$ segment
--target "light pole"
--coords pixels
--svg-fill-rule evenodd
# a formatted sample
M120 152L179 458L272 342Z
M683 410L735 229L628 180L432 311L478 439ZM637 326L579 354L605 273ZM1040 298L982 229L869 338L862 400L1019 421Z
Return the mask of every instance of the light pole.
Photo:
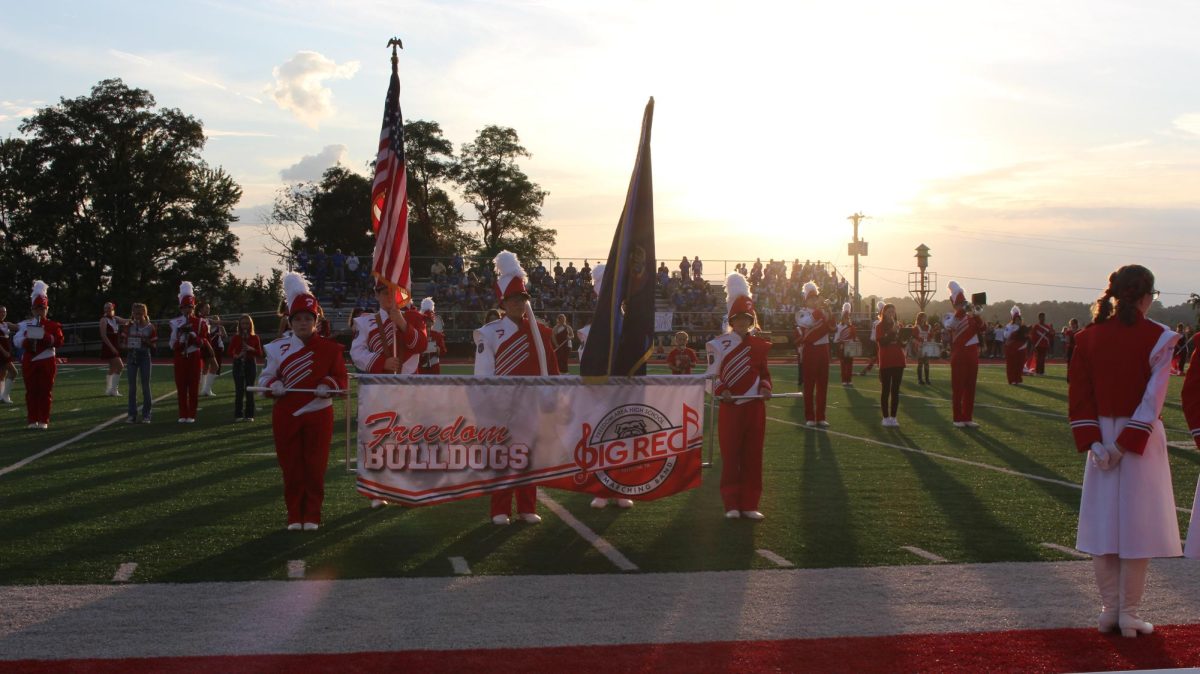
M859 239L858 231L860 221L869 217L859 212L847 217L853 224L853 236L852 240L848 245L848 254L854 257L854 302L856 311L861 311L861 293L859 283L859 272L860 270L859 257L868 255L868 246L867 242Z

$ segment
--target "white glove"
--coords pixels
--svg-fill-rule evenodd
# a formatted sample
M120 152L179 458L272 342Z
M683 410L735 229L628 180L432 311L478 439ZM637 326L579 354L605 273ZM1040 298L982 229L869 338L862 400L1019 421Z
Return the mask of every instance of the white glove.
M1105 446L1098 442L1093 442L1089 452L1092 462L1099 468L1106 471L1111 468L1109 452Z
M322 383L315 387L315 396L319 398L329 398L331 394L330 393L331 388L327 385Z
M277 397L283 397L286 393L286 388L281 381L273 381L270 386L272 396Z
M1109 469L1115 468L1119 464L1125 454L1115 445L1106 445L1105 448L1108 454Z

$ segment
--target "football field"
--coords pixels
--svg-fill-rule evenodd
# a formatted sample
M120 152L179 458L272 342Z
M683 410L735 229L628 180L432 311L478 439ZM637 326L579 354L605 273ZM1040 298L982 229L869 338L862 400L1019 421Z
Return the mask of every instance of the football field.
M944 560L951 563L1059 561L1072 560L1084 458L1075 452L1066 420L1066 386L1061 365L1019 387L1007 386L1001 366L980 369L975 431L951 426L948 366L933 366L933 386L916 386L914 368L906 372L897 430L880 427L877 378L856 376L853 388L830 386L828 431L805 428L801 399L768 402L762 523L724 520L718 490L720 455L697 489L626 511L590 509L588 495L544 491L541 524L498 527L488 521L486 498L416 509L367 507L344 464L344 418L339 404L321 531L285 532L282 487L271 438L269 401L261 403L255 423L233 423L231 382L226 374L217 381L218 397L202 399L197 424L178 426L170 367L154 368L155 419L151 425L124 424L125 399L103 397L103 370L97 365L60 368L50 431L25 430L22 384L15 385L14 405L0 408L0 584L164 583L288 579L301 561L304 578L341 579L426 576L622 573L604 544L642 572L671 572L918 565ZM1185 534L1200 463L1178 406L1181 378L1172 378L1165 414L1181 529ZM795 367L773 366L776 391L795 391Z

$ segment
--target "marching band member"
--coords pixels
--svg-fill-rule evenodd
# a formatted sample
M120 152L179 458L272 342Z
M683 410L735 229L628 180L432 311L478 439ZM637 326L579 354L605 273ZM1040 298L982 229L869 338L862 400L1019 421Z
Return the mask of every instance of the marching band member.
M857 342L857 332L852 320L851 306L850 302L844 302L842 310L841 318L835 329L834 342L839 348L840 376L842 387L852 387L853 363L853 356L847 353L847 345L853 342Z
M797 313L797 326L802 338L804 351L803 384L806 426L828 427L829 423L826 419L826 405L830 354L829 350L830 334L833 328L832 319L824 310L817 285L811 281L804 284L803 293L806 308Z
M872 324L870 336L873 343L876 337L879 320L878 316L882 313L885 304L881 299L876 306L876 317ZM875 353L872 354L862 372L859 372L860 376L864 376L874 368L878 361L878 345L876 344Z
M260 337L256 332L253 318L248 314L244 314L239 318L237 330L229 343L228 354L232 359L232 374L235 386L234 407L234 422L253 422L256 416L254 392L246 390L248 386L254 386L258 376L257 369L258 359L266 355Z
M687 346L689 335L684 331L678 331L674 337L674 347L667 358L672 374L687 375L691 373L698 360L696 352Z
M728 332L706 343L709 364L707 373L712 379L712 393L721 400L718 419L718 434L722 463L720 489L727 519L746 518L760 521L765 516L758 510L762 489L762 458L765 429L765 400L771 397L772 383L767 361L770 344L766 339L750 334L751 329L757 327L757 318L748 283L743 275L735 272L726 281ZM760 398L733 400L733 396L756 396Z
M1195 443L1200 449L1200 376L1197 372L1200 358L1200 349L1192 353L1192 361L1186 372L1182 390L1182 405L1186 422ZM1200 509L1195 505L1200 503L1200 479L1198 479L1192 514L1191 514L1184 556L1193 559L1200 559Z
M1032 352L1029 357L1034 361L1031 368L1027 365L1027 369L1032 369L1037 376L1044 376L1046 359L1053 340L1054 330L1053 326L1046 323L1044 312L1039 312L1037 323L1029 328L1029 347Z
M1063 336L1067 371L1066 378L1069 383L1070 366L1075 347L1075 339L1080 330L1078 319L1072 318L1069 322L1068 326L1063 328Z
M1010 322L1004 329L1004 347L1007 383L1011 385L1020 385L1023 381L1023 371L1025 367L1028 342L1027 335L1019 307L1014 305L1010 310L1011 318Z
M1094 323L1076 336L1075 369L1068 391L1070 425L1078 452L1089 454L1085 465L1076 548L1091 555L1102 605L1097 625L1102 633L1118 627L1126 638L1153 632L1153 625L1140 619L1138 611L1145 586L1148 558L1178 556L1182 553L1164 428L1160 418L1168 386L1170 353L1179 335L1165 326L1144 317L1156 294L1153 273L1139 265L1126 265L1109 276L1108 287L1093 307Z
M193 285L185 280L180 286L179 297L181 315L170 321L171 332L168 343L174 354L174 370L179 412L178 423L194 423L197 410L202 364L206 357L205 350L211 348L208 338L208 323L196 315L196 301Z
M425 352L428 342L424 316L409 303L403 308L398 306L396 293L380 281L374 288L380 308L377 312L361 315L355 319L356 332L351 348L351 358L359 372L375 374L390 373L399 374L414 374L418 372L420 357Z
M879 377L881 384L881 398L882 426L896 428L900 426L897 419L899 394L906 362L905 345L900 338L900 324L897 319L895 305L888 303L881 310L876 324L874 341L878 344Z
M199 396L210 397L216 396L212 388L220 368L219 359L222 352L217 343L217 324L211 317L211 307L208 301L198 302L196 309L196 315L204 325L206 330L205 347L201 356L200 383Z
M11 393L11 385L15 380L17 373L12 361L13 351L13 345L12 336L17 326L6 321L7 317L7 307L0 305L0 403L7 404L12 404Z
M566 314L559 314L552 332L554 352L560 374L568 374L569 360L569 354L572 340L574 336L574 332L568 324Z
M121 361L119 346L119 337L121 328L130 322L115 315L115 304L108 302L103 305L102 315L99 321L99 332L101 340L101 359L107 363L109 368L106 377L106 386L105 395L115 397L121 395L118 389L118 384L125 364Z
M552 357L552 337L550 329L536 320L529 305L529 294L525 283L527 276L515 254L503 250L494 260L496 275L494 292L505 314L503 318L489 323L475 331L476 354L473 373L477 376L542 376L558 374L557 363ZM490 513L493 524L509 525L513 498L515 494L518 515L524 522L537 523L542 520L536 512L536 486L522 486L492 493Z
M801 326L797 325L794 327L792 339L796 355L797 369L797 389L802 391L804 384L804 338ZM801 315L797 311L797 319Z
M268 395L275 400L272 412L273 435L277 458L283 475L288 530L315 530L319 528L324 497L324 481L328 463L334 416L331 395L348 388L348 378L341 344L315 334L319 305L300 274L290 273L284 276L284 288L288 300L291 335L274 340L265 347L267 362L258 385L272 389ZM312 389L314 392L300 392L288 389Z
M979 425L972 419L979 360L979 334L985 327L981 318L974 313L974 307L967 300L964 290L956 281L950 281L948 287L951 297L951 304L955 311L946 317L943 324L951 338L951 365L952 403L954 426L975 428Z
M930 357L924 354L925 345L934 343L933 338L933 330L926 313L923 311L918 313L913 330L913 335L917 356L917 372L919 385L931 385L929 365Z
M427 334L427 342L426 347L419 359L418 374L440 374L440 358L447 353L447 349L443 332L435 329L436 320L435 305L432 298L422 299L420 312L423 318Z
M22 347L22 374L25 382L28 429L47 430L53 398L53 389L57 371L56 348L63 344L64 338L61 324L47 318L49 310L48 297L48 286L38 279L34 284L31 299L33 318L19 323L14 342Z
M606 263L599 263L592 269L593 291L596 297L599 298L605 273ZM574 331L579 341L578 356L581 362L587 338L590 331L591 324L590 323Z

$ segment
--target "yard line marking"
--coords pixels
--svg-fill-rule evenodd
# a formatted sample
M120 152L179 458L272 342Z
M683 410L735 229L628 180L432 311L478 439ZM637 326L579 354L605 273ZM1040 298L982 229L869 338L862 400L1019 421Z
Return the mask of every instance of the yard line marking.
M72 412L77 412L81 411L81 408L74 408L68 411Z
M901 546L901 549L922 558L935 563L943 563L947 562L947 559L935 554L914 546Z
M757 554L780 567L792 567L795 565L788 560L767 549L756 549Z
M638 567L608 542L597 534L539 488L537 492L538 500L594 547L598 551L611 561L622 571L637 571Z
M880 441L872 438L862 437L818 427L814 428L793 421L767 416L768 420L820 432L877 445L928 456L948 461L985 469L1023 478L1055 484L1082 490L1082 484L1026 473L1003 467L969 460L912 447ZM1176 507L1177 511L1190 514L1192 510L1180 507Z
M26 458L0 470L0 476L10 473L36 460L52 453L127 418L127 414L123 413L88 430L38 453ZM174 390L152 401L156 403L175 394Z
M1088 559L1092 556L1077 549L1053 543L1043 542L1041 546L1060 552L1079 559Z
M138 566L138 563L121 563L113 577L112 581L120 583L128 582Z
M289 579L303 579L305 576L305 564L304 560L290 560L287 565L287 574Z
M456 575L471 575L471 571L468 564L462 556L449 557L449 560L453 570Z

